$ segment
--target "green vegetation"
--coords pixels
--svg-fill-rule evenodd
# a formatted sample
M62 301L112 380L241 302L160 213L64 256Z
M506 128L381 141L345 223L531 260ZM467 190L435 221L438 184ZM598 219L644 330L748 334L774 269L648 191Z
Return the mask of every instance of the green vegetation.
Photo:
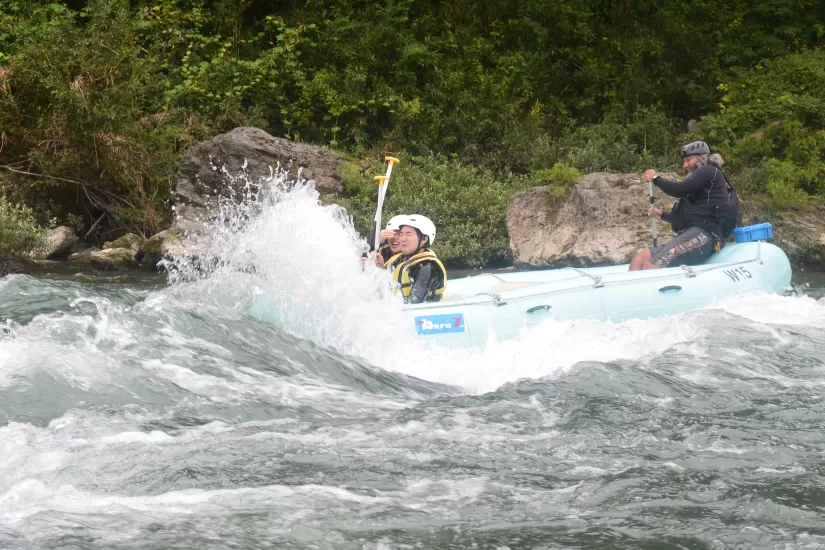
M802 204L812 197L825 195L825 50L817 50L766 61L750 71L737 71L729 82L719 86L726 93L721 99L719 112L705 117L702 124L708 138L718 145L729 159L731 170L747 176L744 182L746 191L753 194L766 194L775 205Z
M387 210L406 209L430 213L444 230L438 252L471 265L500 261L506 248L504 208L511 193L541 182L553 183L556 196L564 195L576 173L678 168L678 146L687 140L704 139L722 152L742 195L762 196L776 207L814 202L825 195L825 55L825 6L820 0L673 1L575 0L433 1L391 0L374 4L347 0L266 2L259 0L6 0L0 4L0 166L0 193L31 206L37 219L71 223L80 217L85 230L103 215L95 235L102 242L130 231L146 236L168 226L174 172L183 148L240 125L258 126L277 136L330 146L356 158L380 159L389 152L405 161L391 187ZM347 175L347 204L362 230L371 217L372 183L355 171ZM699 121L693 133L685 132L687 119Z
M24 206L10 204L5 197L0 196L0 242L4 251L14 254L25 254L39 251L45 245L45 231L37 225L31 210Z
M393 173L384 208L385 217L401 213L421 213L431 217L438 229L435 246L440 258L448 262L474 266L490 265L503 262L508 245L505 217L506 204L511 193L540 184L528 176L509 173L494 173L491 169L447 160L442 157L427 156L407 158ZM352 215L356 226L363 235L368 235L375 210L376 190L373 182L363 177L363 184L349 187L351 196L339 201ZM373 173L383 172L383 166L377 163L370 167Z

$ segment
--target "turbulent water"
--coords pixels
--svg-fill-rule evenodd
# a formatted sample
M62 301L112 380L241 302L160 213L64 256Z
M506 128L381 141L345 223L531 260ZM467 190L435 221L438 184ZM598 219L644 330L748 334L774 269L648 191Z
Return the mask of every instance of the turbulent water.
M319 205L315 191L302 185L288 192L278 180L257 203L228 208L207 251L223 261L173 264L165 278L82 274L0 278L0 548L712 548L825 548L825 279L797 274L795 296L754 296L732 299L692 313L620 324L546 321L512 342L493 342L478 352L421 348L375 270L361 271L359 238L339 209ZM251 298L262 291L274 296L281 307L283 327L262 324L245 315Z

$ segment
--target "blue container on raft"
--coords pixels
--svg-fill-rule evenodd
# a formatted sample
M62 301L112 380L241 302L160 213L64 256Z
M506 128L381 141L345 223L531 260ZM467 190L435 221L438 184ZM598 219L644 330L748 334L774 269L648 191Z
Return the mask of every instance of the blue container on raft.
M749 226L741 227L734 229L733 234L737 243L745 243L767 239L772 237L772 223L762 223Z

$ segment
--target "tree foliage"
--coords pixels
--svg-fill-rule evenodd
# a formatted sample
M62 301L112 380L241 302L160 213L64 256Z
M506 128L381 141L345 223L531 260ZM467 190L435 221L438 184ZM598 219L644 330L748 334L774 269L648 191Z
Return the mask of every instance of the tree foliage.
M822 84L825 4L817 0L699 0L692 2L640 0L455 0L451 2L418 1L290 0L276 3L252 0L6 0L0 4L0 164L47 177L9 173L3 188L10 197L34 205L40 219L80 214L88 226L102 214L108 221L99 227L152 233L168 222L172 180L181 148L239 125L253 125L291 139L327 145L357 156L381 157L386 152L452 161L490 174L504 184L503 198L519 187L508 174L530 175L561 163L585 171L673 167L681 140L700 137L726 152L731 168L746 177L746 187L779 200L822 194L823 111L825 88ZM700 119L700 134L687 137L682 129L689 118Z

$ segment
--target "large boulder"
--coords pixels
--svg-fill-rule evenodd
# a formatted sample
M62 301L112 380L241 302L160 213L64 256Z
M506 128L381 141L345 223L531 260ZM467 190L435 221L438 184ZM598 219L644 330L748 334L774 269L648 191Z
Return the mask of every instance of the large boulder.
M334 195L342 191L342 177L337 170L344 161L340 156L326 148L296 143L272 136L258 128L241 127L195 145L184 152L178 172L174 199L175 203L176 221L172 229L185 237L199 232L203 222L211 218L215 200L219 196L243 196L247 182L254 185L279 169L287 170L290 179L297 179L299 168L303 179L314 182L315 187L323 194ZM247 178L238 178L243 173Z
M650 220L647 216L649 187L639 174L592 173L583 177L580 183L570 190L565 197L561 197L553 186L536 187L517 194L510 200L507 210L507 226L510 238L510 252L516 265L521 267L602 265L628 263L635 252L652 244ZM669 209L675 201L657 191L657 207ZM661 243L672 235L669 224L658 222Z
M66 259L71 253L73 248L78 242L78 237L71 228L64 226L60 226L48 232L46 239L46 243L44 248L39 256L51 260L57 260Z

